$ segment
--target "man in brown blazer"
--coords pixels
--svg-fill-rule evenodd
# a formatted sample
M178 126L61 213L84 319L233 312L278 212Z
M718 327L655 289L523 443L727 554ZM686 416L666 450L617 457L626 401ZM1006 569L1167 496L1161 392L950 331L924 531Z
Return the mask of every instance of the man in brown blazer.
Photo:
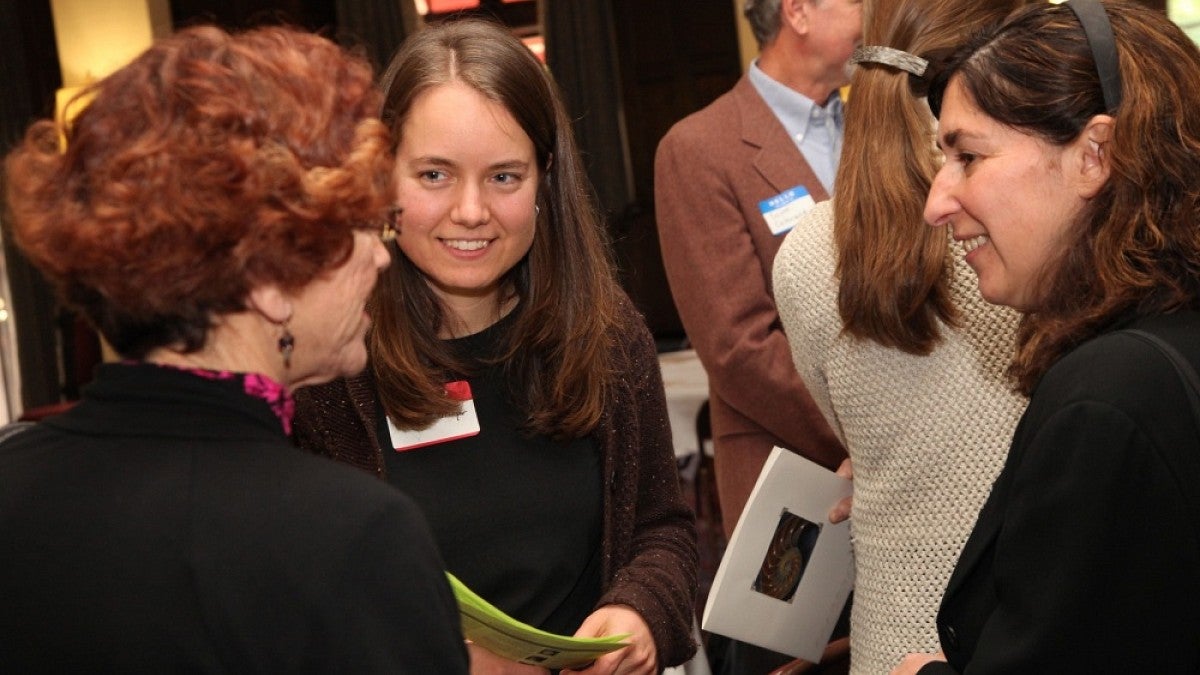
M768 454L778 444L835 470L846 454L807 391L794 366L775 306L771 285L773 259L785 233L808 205L829 198L840 145L840 88L848 82L846 63L861 35L860 0L746 0L745 12L761 48L759 56L732 90L675 125L659 143L655 165L656 216L666 272L683 325L708 374L717 484L725 534L731 533ZM725 672L755 672L749 667Z

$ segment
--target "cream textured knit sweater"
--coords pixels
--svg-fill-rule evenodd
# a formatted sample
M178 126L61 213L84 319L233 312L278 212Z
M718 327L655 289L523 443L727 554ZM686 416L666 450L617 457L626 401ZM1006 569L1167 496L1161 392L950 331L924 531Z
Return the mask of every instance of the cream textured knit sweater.
M774 293L796 366L813 397L848 449L854 468L854 501L850 523L857 571L851 622L852 674L885 674L908 652L937 652L936 613L945 585L1002 464L1026 400L1011 391L1003 375L1011 357L1017 313L983 302L961 247L952 246L952 297L961 314L961 329L943 331L944 339L929 356L916 356L842 334L837 304L832 201L815 206L787 236L774 262Z

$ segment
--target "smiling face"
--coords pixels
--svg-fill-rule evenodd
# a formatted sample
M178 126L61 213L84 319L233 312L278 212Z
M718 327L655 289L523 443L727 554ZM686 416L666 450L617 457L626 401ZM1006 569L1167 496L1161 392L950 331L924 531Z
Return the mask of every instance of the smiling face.
M1038 282L1046 264L1059 253L1065 234L1086 203L1085 187L1072 177L1078 160L1078 142L1059 147L998 122L979 110L956 76L946 88L937 141L947 156L931 187L924 214L926 222L934 226L946 225L952 229L953 236L967 251L966 259L978 276L980 292L987 301L1026 311L1036 309L1039 301Z
M407 258L421 271L446 307L469 325L476 323L467 315L495 316L499 309L503 278L530 250L536 231L535 203L540 174L532 142L505 107L458 81L432 87L415 98L401 129L394 177L398 204L403 210L397 242Z

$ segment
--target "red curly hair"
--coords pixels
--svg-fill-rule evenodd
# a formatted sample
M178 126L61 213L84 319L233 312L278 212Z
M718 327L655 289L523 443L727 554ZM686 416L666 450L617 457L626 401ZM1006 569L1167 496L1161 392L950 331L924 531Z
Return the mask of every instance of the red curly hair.
M214 27L193 27L158 42L125 67L89 88L92 100L64 130L67 148L60 152L60 127L50 120L35 122L6 161L7 198L16 243L55 286L64 302L81 310L121 355L138 359L157 346L200 350L217 316L244 310L249 289L268 282L295 290L344 261L353 247L353 229L378 220L389 202L392 155L387 129L375 118L380 102L369 63L319 36L275 26L232 35Z

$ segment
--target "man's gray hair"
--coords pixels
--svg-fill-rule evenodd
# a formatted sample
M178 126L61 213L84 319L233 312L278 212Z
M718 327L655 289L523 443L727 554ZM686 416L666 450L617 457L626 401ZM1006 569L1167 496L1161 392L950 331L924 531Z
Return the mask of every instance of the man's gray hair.
M749 24L760 49L773 40L779 32L780 26L780 6L781 0L744 0L743 13Z

